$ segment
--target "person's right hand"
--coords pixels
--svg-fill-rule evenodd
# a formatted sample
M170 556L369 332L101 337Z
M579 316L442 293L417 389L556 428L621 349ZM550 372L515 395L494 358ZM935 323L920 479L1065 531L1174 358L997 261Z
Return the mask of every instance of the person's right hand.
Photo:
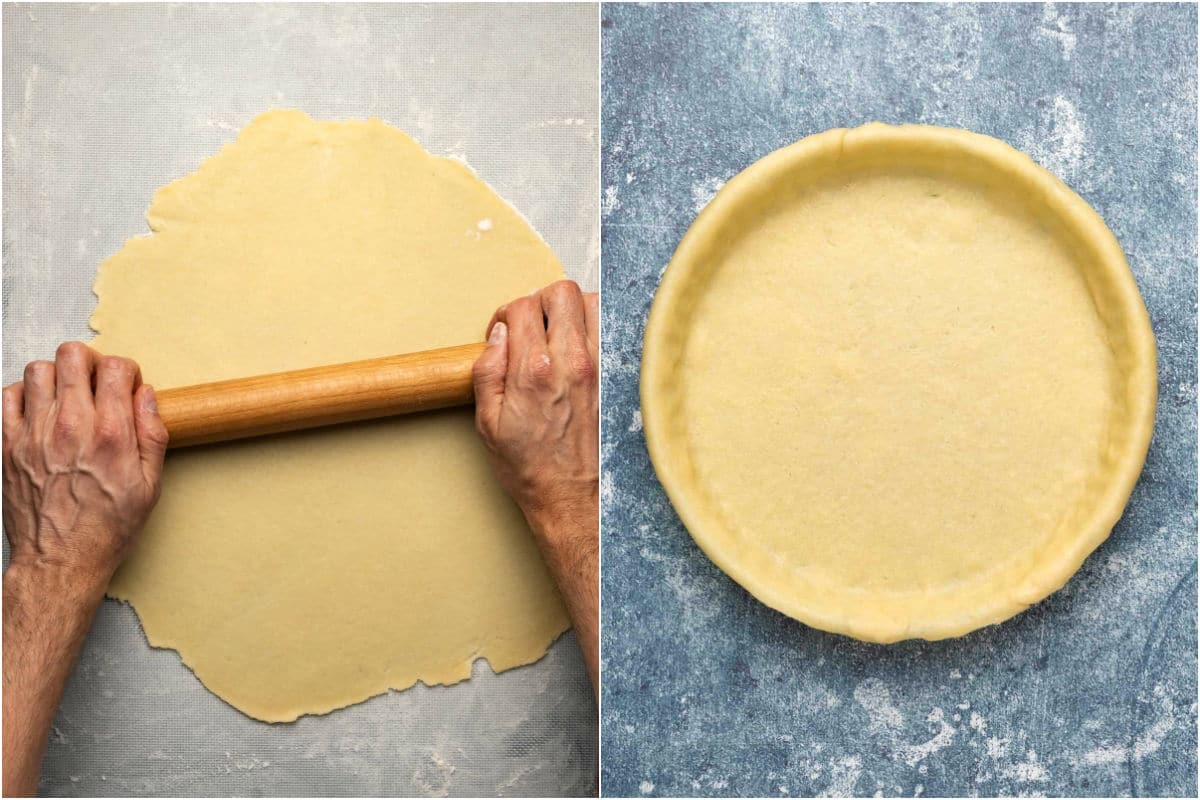
M77 341L59 346L55 362L34 361L25 368L24 380L3 389L3 516L5 531L12 548L12 565L66 570L80 580L103 588L126 554L158 498L168 434L158 414L152 387L142 384L138 366L132 360L99 354Z
M477 427L491 453L493 466L500 483L516 501L536 530L546 529L547 522L562 515L594 516L598 500L598 440L599 309L597 294L584 295L573 281L559 281L532 295L515 300L497 310L487 330L489 347L476 363L474 371Z

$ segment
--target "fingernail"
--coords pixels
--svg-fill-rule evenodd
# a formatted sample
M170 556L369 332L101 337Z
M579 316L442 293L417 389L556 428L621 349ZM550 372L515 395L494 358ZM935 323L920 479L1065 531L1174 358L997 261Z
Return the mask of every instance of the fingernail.
M156 414L158 410L157 406L156 397L153 387L147 385L143 391L142 404L143 410Z
M496 322L493 326L489 336L488 345L497 345L505 341L507 332L506 324L502 322Z

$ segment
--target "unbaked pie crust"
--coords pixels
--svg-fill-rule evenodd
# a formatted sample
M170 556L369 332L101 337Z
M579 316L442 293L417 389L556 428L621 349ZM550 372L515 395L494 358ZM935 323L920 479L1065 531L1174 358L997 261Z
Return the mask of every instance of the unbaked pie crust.
M953 637L1007 619L1061 587L1118 521L1142 467L1152 432L1157 391L1155 345L1147 313L1119 244L1094 210L1053 175L1001 141L958 129L874 124L810 136L760 160L728 182L688 230L665 272L646 327L641 390L646 440L658 477L695 541L716 564L764 603L817 628L875 642Z

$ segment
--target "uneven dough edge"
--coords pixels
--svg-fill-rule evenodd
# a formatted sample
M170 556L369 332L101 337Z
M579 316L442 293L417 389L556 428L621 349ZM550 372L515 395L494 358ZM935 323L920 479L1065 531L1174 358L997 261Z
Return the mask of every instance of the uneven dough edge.
M888 643L913 638L932 640L954 637L1010 618L1062 587L1109 534L1122 514L1145 461L1153 429L1157 391L1156 350L1148 314L1119 243L1096 212L1058 178L1009 145L985 135L937 126L869 124L853 129L836 129L813 135L767 155L730 180L695 220L681 241L663 275L645 329L640 388L644 429L649 454L662 486L694 540L714 563L762 602L813 627L871 642ZM1056 537L1028 570L1008 570L971 585L948 604L942 596L934 605L925 597L897 602L896 598L848 590L834 593L799 581L759 553L741 545L723 523L694 476L678 393L678 356L687 340L687 322L704 290L703 265L719 253L722 230L737 222L774 181L805 169L816 173L836 169L843 158L871 154L898 160L914 157L960 163L1030 189L1076 244L1089 250L1091 270L1084 277L1104 324L1115 363L1125 379L1126 395L1116 398L1106 470L1091 482L1091 513L1073 535Z
M271 724L285 724L295 722L305 716L324 716L339 710L356 706L383 695L407 690L419 684L428 687L454 685L470 679L476 662L483 660L496 675L508 670L533 664L544 658L552 646L573 628L569 621L546 628L545 644L537 655L524 659L505 659L478 653L438 675L412 676L403 680L390 680L364 694L357 692L348 701L315 706L298 704L290 708L270 710L232 699L223 687L206 679L189 658L186 645L172 637L154 633L148 628L142 612L138 611L131 596L109 590L105 596L129 607L138 619L139 626L149 646L154 649L174 652L179 658L182 665L212 694L223 702L254 719Z

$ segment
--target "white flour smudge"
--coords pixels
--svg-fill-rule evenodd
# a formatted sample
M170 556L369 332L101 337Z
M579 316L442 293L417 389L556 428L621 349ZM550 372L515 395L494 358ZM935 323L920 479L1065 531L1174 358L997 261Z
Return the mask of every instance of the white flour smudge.
M874 732L879 732L889 730L897 730L903 727L904 720L902 715L892 702L889 690L881 680L871 678L864 681L854 689L853 695L855 699L868 713L870 730Z
M645 546L639 549L639 554L644 560L654 563L662 564L665 570L664 582L679 602L679 610L684 620L696 630L700 630L700 625L720 613L718 605L685 571L679 560L669 558Z
M643 780L640 784L639 789L642 794L649 794L653 791L655 787L654 783L647 780Z
M26 78L24 93L25 108L29 109L31 106L35 85L41 69L36 64L31 66Z
M530 128L572 127L581 127L587 124L587 120L580 118L569 118L555 119L548 119L532 124Z
M883 736L891 745L893 758L913 767L952 743L957 732L956 728L946 720L946 715L943 709L935 707L926 718L927 723L939 726L932 738L918 744L906 744L899 741L904 725L904 717L894 704L888 687L877 679L867 679L854 689L853 696L857 703L867 711L869 722L868 728L871 733Z
M863 764L861 758L857 756L849 756L837 760L830 765L831 781L829 786L817 796L822 797L850 797L855 796L857 784L863 772Z
M1176 726L1176 708L1163 685L1159 684L1152 689L1160 714L1153 724L1134 739L1131 746L1108 744L1097 747L1083 754L1081 762L1088 765L1122 764L1130 760L1140 761L1158 751L1166 737Z
M726 183L726 179L711 177L693 184L691 189L693 204L693 209L697 214L709 203Z
M939 730L932 738L921 744L904 746L898 749L897 753L898 757L910 766L914 766L952 743L957 730L945 720L945 712L940 708L934 708L927 718L928 723L939 725Z
M1006 755L1010 743L1010 739L1006 737L989 737L986 743L986 747L988 756L994 759L999 759Z
M439 753L435 750L429 753L428 762L423 762L414 773L412 779L422 790L425 795L429 796L446 797L450 792L452 775L456 772L456 767L448 761Z
M1075 48L1077 39L1076 35L1070 28L1068 20L1059 13L1054 3L1048 3L1044 6L1042 19L1043 27L1039 28L1039 33L1055 41L1060 48L1064 61L1069 61Z
M1082 762L1089 765L1097 765L1123 763L1128 759L1128 748L1118 745L1105 745L1090 750L1082 756Z
M1001 775L1020 782L1045 782L1049 780L1050 774L1046 766L1039 762L1035 751L1029 750L1025 761L1019 762L1001 770Z
M642 415L640 410L634 410L630 424L627 430L631 433L635 433L641 431L643 428L643 422Z
M1044 115L1038 130L1028 137L1025 148L1040 164L1064 180L1069 180L1075 177L1084 157L1086 136L1082 117L1071 101L1061 95L1053 99L1052 106Z
M601 212L603 217L607 217L620 208L620 202L618 194L618 187L614 185L610 185L605 188L601 206Z

